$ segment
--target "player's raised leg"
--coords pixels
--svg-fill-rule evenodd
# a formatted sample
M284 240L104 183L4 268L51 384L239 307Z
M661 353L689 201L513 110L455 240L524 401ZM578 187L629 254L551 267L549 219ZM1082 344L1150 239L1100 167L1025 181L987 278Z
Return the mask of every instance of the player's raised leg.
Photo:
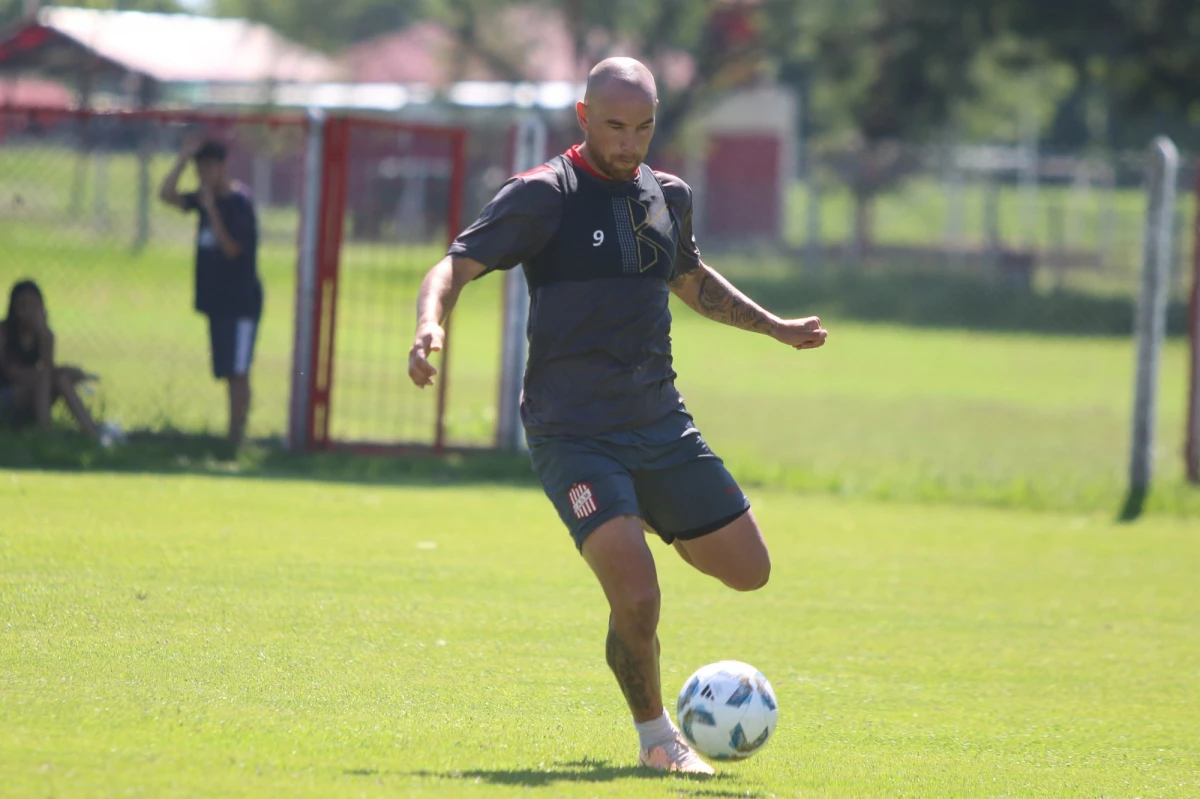
M771 567L770 557L764 538L748 500L721 460L714 455L687 417L668 421L643 435L659 442L648 448L654 460L683 459L674 465L664 468L635 470L635 484L642 515L651 529L672 544L685 561L702 572L718 579L735 590L752 591L763 587L769 579Z
M674 546L685 561L702 572L718 579L731 588L740 591L752 591L762 588L769 580L771 568L770 556L763 535L752 510L747 510L743 515L718 530L690 540L675 540Z
M621 516L603 523L588 535L582 546L583 557L598 578L610 606L610 618L606 649L607 661L619 684L633 716L640 740L640 764L657 769L710 775L714 771L688 747L666 713L662 701L657 632L660 606L660 595L655 565L638 516Z

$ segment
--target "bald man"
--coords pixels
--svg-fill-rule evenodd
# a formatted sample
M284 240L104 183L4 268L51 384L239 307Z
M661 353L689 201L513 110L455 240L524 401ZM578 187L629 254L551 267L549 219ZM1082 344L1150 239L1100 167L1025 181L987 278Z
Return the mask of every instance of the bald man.
M606 655L632 714L640 745L639 764L656 769L707 774L714 771L690 749L663 709L657 631L661 596L646 532L656 534L690 565L738 591L754 591L768 583L770 560L764 538L744 493L702 438L675 387L671 356L669 294L709 319L770 337L799 350L820 347L827 337L817 317L782 320L752 302L701 260L692 232L692 191L680 178L643 165L654 130L658 100L654 79L642 63L624 58L604 60L590 73L584 99L576 108L584 143L509 181L422 282L408 373L417 387L432 386L436 372L428 359L444 342L443 324L465 284L490 272L523 266L530 290L529 353L520 411L535 472L583 557L597 577L610 606Z

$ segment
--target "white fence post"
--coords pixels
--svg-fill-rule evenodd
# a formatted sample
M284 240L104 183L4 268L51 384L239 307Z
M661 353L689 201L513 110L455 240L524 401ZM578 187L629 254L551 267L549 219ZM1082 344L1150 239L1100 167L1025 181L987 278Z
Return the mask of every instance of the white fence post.
M1170 138L1157 137L1151 146L1148 173L1148 197L1141 290L1136 319L1137 357L1135 399L1130 466L1130 497L1125 516L1137 516L1152 479L1158 375L1165 324L1179 153Z
M526 447L520 416L520 402L527 356L526 327L529 309L529 295L523 269L519 267L506 271L504 281L504 299L502 361L497 427L497 447L509 451L523 451ZM518 174L546 162L547 126L542 118L528 115L518 125L513 156L513 171Z
M300 237L297 267L297 286L288 433L288 445L291 450L303 451L307 449L310 439L308 425L312 381L310 371L313 361L313 344L316 321L314 317L316 283L317 239L321 207L321 195L325 130L325 116L319 109L310 109L307 116L308 127L304 166L304 176L300 210Z

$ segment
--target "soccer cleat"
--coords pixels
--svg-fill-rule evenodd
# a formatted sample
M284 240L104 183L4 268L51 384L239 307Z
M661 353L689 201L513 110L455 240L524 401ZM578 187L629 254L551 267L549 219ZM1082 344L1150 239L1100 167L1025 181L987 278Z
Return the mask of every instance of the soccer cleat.
M641 752L638 765L658 770L692 774L714 775L714 769L706 763L691 749L677 731L673 738L661 744L655 745Z

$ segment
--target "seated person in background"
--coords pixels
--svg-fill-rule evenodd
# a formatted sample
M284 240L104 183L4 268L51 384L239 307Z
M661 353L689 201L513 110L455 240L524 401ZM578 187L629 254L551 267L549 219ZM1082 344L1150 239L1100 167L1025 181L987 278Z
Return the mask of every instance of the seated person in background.
M84 432L91 437L100 438L100 431L76 390L77 383L97 379L74 366L56 366L54 359L55 342L40 289L32 280L15 283L11 291L6 318L0 324L0 424L20 426L34 420L43 431L51 429L51 409L58 398L62 398Z

